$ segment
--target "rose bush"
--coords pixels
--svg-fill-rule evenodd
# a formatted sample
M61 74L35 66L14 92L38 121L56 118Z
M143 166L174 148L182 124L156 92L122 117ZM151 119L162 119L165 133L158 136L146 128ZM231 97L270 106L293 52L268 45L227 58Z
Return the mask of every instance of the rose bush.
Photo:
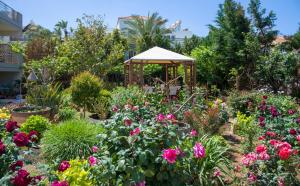
M299 164L300 160L299 151L300 149L297 135L299 135L299 123L297 122L300 117L299 113L295 109L279 108L274 105L272 99L270 99L265 95L261 100L258 107L257 120L257 124L260 128L259 134L261 135L259 138L259 145L256 147L255 152L251 152L245 155L242 162L248 171L247 177L249 182L258 185L300 185L299 181L296 177L299 170Z

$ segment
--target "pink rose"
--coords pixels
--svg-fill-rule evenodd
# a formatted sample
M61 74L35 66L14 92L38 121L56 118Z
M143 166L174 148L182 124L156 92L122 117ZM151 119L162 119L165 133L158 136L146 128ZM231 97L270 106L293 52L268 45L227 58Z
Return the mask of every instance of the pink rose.
M0 138L0 156L5 153L6 146L4 144L1 140Z
M250 152L252 153L249 153L245 155L244 156L242 160L242 164L246 166L247 167L253 164L257 160L257 156L254 152Z
M197 142L193 148L194 150L194 157L200 159L204 157L205 157L205 149L203 145L202 147L202 144L198 142Z
M95 154L98 150L98 147L97 146L93 146L92 149L92 150Z
M11 165L10 164L10 168L12 171L16 171L16 169L17 167L22 168L24 164L23 165L23 161L19 160L17 161Z
M118 110L119 110L117 106L114 105L112 108L113 113L114 112L118 112Z
M213 172L214 177L220 177L221 175L221 170L219 168L215 168L214 174Z
M171 164L175 163L177 156L177 151L174 149L167 149L163 151L163 158L169 162Z
M29 143L29 139L26 133L22 132L18 132L20 133L15 134L13 138L13 140L16 145L16 146L20 147L27 146Z
M300 135L299 135L296 138L298 142L300 144ZM1 151L0 151L1 152ZM1 154L1 153L0 153Z
M62 161L58 168L58 170L62 172L68 169L70 166L69 162L65 160L66 161Z
M59 181L55 180L57 181L52 182L51 186L69 186L68 182L66 181Z
M124 120L124 124L127 126L131 126L132 122L132 120L128 118L125 118Z
M267 149L268 148L264 145L259 145L256 147L256 151L258 154L266 151Z
M20 186L28 186L32 180L32 178L28 175L30 175L27 171L23 169L19 169L15 177L11 180L13 185Z
M140 181L142 182L135 183L134 186L145 186L146 185L146 181Z
M131 131L130 132L130 136L138 135L140 133L140 129L138 126L137 128Z
M90 166L94 166L97 162L97 158L93 157L95 156L90 156L89 158L89 162Z
M292 150L290 148L284 147L280 149L278 153L280 159L283 160L287 160L290 156L292 154Z
M270 155L265 151L263 152L258 154L258 159L263 160L269 160L270 159Z
M176 118L173 114L168 114L166 117L167 119L172 121L177 119Z
M249 174L248 172L248 179L249 183L255 183L257 179L256 175L254 173L250 172Z
M157 121L161 122L162 121L166 118L165 117L164 115L160 113L161 114L158 114L157 118L156 116Z
M194 129L192 129L190 133L191 136L193 137L197 136L197 131Z

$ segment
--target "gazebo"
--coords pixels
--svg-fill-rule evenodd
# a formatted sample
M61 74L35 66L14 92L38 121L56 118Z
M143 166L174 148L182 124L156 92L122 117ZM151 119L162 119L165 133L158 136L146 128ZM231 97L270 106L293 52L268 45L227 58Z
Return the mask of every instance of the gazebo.
M140 86L144 86L144 65L151 64L157 64L165 66L165 81L166 83L171 80L178 78L178 67L183 64L184 72L184 83L192 93L196 84L196 72L195 61L193 58L176 53L156 46L150 49L135 56L124 62L125 83L126 87L128 85L135 84Z

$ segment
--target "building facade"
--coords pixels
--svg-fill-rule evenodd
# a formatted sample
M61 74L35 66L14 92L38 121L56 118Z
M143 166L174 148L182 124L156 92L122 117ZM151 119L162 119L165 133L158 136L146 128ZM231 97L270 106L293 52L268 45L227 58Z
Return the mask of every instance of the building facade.
M9 43L15 41L22 40L22 14L18 12L0 0L0 95L5 94L2 92L7 92L14 88L20 81L22 76L22 69L23 59L21 55L13 52Z

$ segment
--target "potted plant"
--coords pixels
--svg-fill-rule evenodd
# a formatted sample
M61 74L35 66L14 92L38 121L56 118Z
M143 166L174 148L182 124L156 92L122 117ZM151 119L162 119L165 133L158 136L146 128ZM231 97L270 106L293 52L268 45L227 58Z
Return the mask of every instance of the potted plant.
M43 107L30 105L27 105L23 106L12 109L11 115L11 119L14 121L16 121L19 125L25 122L27 118L33 115L40 115L50 119L50 116L51 108L47 107Z

